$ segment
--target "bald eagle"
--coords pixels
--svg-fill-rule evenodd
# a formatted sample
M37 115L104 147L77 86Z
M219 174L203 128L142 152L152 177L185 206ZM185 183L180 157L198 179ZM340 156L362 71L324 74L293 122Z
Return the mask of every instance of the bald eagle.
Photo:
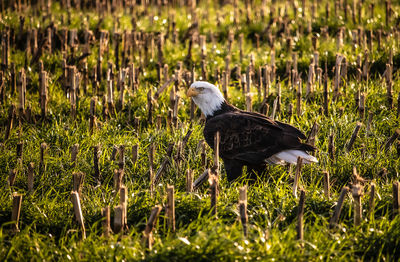
M228 180L231 181L241 176L242 172L243 166L247 166L249 172L253 175L265 171L267 164L281 164L286 163L296 164L298 156L302 158L304 163L319 162L314 156L308 154L307 151L314 151L315 147L301 142L301 140L306 138L304 134L298 129L290 125L269 118L264 115L254 112L248 112L237 108L227 103L219 89L214 85L204 81L193 82L187 92L187 96L192 98L195 104L199 107L206 118L206 122L203 132L206 141L211 148L214 148L214 136L219 130L220 136L220 142L219 146L220 156L223 160Z

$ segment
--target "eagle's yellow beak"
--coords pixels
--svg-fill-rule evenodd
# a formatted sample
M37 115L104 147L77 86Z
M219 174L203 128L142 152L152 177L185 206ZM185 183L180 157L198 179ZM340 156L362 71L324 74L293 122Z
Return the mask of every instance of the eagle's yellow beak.
M195 89L196 88L190 87L187 92L187 96L190 97L197 96L199 93L200 92Z

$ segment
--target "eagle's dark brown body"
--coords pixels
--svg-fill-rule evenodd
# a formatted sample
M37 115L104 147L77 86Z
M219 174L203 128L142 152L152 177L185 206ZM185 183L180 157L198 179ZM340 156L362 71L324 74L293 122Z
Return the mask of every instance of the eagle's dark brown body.
M305 135L299 130L291 125L272 120L265 116L258 113L243 111L235 107L224 102L219 110L212 115L207 117L205 127L203 132L206 141L211 148L214 148L214 135L218 130L220 133L220 143L219 148L220 152L220 156L223 160L229 182L241 176L243 166L247 166L249 170L259 172L264 171L268 162L267 159L280 151L292 149L306 151L314 151L315 148L307 144L302 143L299 139L306 139Z

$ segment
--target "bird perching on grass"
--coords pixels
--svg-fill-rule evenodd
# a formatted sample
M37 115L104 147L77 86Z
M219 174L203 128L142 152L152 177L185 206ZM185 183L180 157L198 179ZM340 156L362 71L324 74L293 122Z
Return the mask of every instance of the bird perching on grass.
M259 113L241 110L227 103L219 89L214 85L204 81L195 81L190 87L187 92L187 96L192 98L195 104L199 107L206 118L206 121L203 133L206 141L211 148L214 148L214 136L219 130L220 136L219 153L224 163L225 168L228 180L231 181L242 175L243 166L247 166L248 170L251 174L255 173L260 174L266 169L267 164L282 164L286 162L292 164L296 164L298 156L302 158L304 163L308 163L319 162L314 156L308 154L307 151L311 152L315 150L313 146L300 142L307 137L298 129L288 124L273 120Z

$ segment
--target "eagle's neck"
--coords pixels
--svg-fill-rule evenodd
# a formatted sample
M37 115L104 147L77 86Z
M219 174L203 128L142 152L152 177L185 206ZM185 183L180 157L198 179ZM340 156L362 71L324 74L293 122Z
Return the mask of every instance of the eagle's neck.
M220 108L212 112L212 114L208 115L207 116L207 120L212 118L218 115L228 112L230 112L238 110L237 108L229 104L225 101L221 104Z

